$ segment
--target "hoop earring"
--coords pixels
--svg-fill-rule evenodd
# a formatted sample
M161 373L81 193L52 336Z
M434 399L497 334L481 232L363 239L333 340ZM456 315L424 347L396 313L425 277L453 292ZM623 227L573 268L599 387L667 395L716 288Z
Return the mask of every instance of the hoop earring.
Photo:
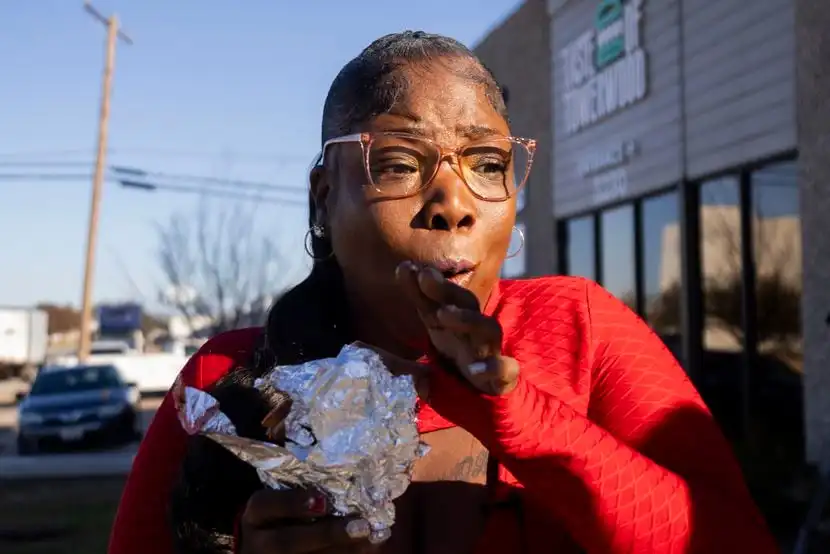
M304 237L304 248L307 255L314 261L323 261L332 257L334 253L331 251L328 255L321 257L315 257L312 248L312 241L311 239L312 235L316 238L321 239L325 237L325 231L324 227L318 224L314 224L306 233Z
M517 250L511 254L509 252L505 259L511 259L518 255L522 250L525 244L525 238L524 233L520 227L513 225L513 231L517 232L520 238L520 244Z

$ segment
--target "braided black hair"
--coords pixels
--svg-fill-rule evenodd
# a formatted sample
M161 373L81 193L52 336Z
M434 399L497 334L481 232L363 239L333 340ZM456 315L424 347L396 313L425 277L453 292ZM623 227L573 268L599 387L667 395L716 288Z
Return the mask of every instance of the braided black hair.
M336 356L342 346L353 341L342 275L328 238L309 233L314 264L308 277L283 295L270 310L264 333L248 367L238 369L219 381L211 391L242 435L264 440L264 431L259 424L278 399L274 394L251 397L253 380L275 364L290 365L314 359ZM466 46L451 38L419 31L406 31L380 37L343 67L333 82L326 99L322 119L322 141L351 133L374 116L388 111L409 86L402 68L420 63L467 62L447 64L448 69L483 86L488 99L496 111L507 120L507 113L502 92L492 74ZM202 437L191 437L180 479L172 494L171 509L174 543L181 554L229 554L234 551L233 518L249 496L261 485L254 470L212 441ZM316 222L315 203L309 197L309 230Z

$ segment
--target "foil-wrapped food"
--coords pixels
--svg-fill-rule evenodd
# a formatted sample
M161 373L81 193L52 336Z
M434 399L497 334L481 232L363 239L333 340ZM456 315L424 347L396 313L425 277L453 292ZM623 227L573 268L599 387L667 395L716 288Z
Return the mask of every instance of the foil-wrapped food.
M240 437L230 419L221 412L218 401L206 392L190 387L184 387L179 408L180 421L188 434L202 434L217 442L244 461L255 467L263 483L272 488L310 487L326 493L337 515L358 515L366 519L373 529L372 541L382 541L388 537L395 517L393 501L405 491L410 483L414 462L426 453L427 447L421 441L417 430L415 410L417 395L411 376L392 376L376 352L356 345L346 345L335 358L317 360L294 366L275 366L254 384L261 390L268 388L287 394L291 402L287 416L271 423L285 428L283 445Z

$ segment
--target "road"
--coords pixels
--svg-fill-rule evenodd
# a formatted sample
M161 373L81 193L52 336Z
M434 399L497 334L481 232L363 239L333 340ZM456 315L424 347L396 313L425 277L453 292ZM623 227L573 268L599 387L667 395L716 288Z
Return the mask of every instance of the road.
M0 478L65 477L101 475L115 475L128 473L137 447L136 443L108 450L59 454L44 454L33 456L17 456L15 442L17 422L17 408L4 401L0 406ZM147 398L142 401L141 421L143 430L147 429L161 401L161 398Z

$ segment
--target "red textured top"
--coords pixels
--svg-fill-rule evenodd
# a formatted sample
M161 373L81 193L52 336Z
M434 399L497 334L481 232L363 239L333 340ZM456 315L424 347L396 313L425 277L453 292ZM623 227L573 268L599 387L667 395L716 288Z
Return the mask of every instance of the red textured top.
M440 371L431 387L430 406L423 406L420 425L422 433L458 424L476 436L501 463L500 479L505 485L524 489L523 524L501 511L490 520L476 554L515 552L567 552L610 553L735 553L771 554L779 551L747 491L731 450L690 381L661 341L630 309L597 285L581 278L552 277L529 280L502 281L487 303L486 312L497 317L504 329L504 353L518 359L522 372L517 388L501 397L484 397ZM108 554L172 554L172 543L165 514L171 485L184 454L186 437L177 420L169 393L140 447L117 514ZM209 341L188 363L181 374L184 383L206 388L236 364L245 363L260 330L246 329L222 334Z

